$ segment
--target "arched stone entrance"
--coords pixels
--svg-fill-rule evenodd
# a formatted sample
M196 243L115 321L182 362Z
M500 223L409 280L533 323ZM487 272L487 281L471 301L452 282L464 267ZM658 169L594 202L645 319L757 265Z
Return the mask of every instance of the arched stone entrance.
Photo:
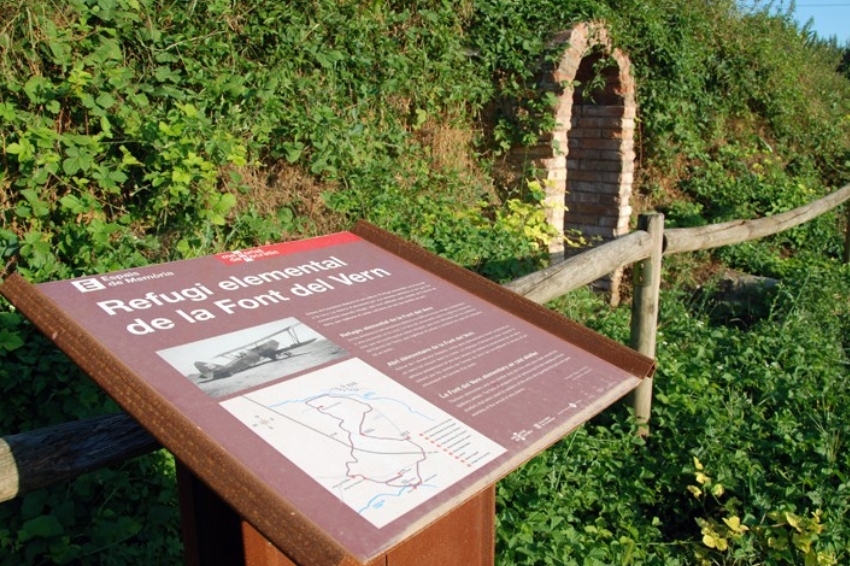
M592 245L609 241L628 232L631 213L630 199L633 185L635 160L634 141L636 109L634 81L628 57L618 49L613 49L605 26L599 22L580 23L555 37L553 43L565 47L557 65L542 77L542 86L556 94L557 102L555 109L556 128L534 148L523 148L522 153L542 174L546 181L546 205L550 221L560 234L578 232ZM549 247L554 261L562 259L571 252L561 237ZM617 272L601 285L608 287L612 294L612 301L617 302L621 272Z

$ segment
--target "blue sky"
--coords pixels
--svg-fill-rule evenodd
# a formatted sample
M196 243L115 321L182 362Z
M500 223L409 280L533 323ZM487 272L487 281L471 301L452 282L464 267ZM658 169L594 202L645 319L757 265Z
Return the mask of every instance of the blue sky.
M838 38L839 46L844 46L850 42L850 0L797 0L795 12L795 17L801 24L805 24L810 18L814 18L813 29L820 37L827 38L834 35Z
M836 35L840 47L850 44L850 0L796 0L794 14L801 27L811 19L813 20L813 30L821 37L825 39ZM772 11L787 12L792 0L739 0L739 5L745 9L752 7L764 7L770 5Z

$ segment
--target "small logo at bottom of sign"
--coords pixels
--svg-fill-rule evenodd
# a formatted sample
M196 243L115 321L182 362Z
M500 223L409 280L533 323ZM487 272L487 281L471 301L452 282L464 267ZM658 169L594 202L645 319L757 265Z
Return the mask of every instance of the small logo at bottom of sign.
M533 431L526 429L514 432L511 437L512 440L516 442L524 442L527 438L533 434Z

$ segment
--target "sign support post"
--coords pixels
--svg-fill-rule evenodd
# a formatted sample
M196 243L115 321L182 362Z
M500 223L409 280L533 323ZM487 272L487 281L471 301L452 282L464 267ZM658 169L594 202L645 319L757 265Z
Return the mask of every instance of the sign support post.
M298 566L248 522L239 518L236 512L186 468L178 463L178 480L186 566L208 566L222 564L241 566ZM495 559L495 484L490 486L433 524L386 553L370 561L364 566L444 566L448 564L462 564L466 566L493 566Z

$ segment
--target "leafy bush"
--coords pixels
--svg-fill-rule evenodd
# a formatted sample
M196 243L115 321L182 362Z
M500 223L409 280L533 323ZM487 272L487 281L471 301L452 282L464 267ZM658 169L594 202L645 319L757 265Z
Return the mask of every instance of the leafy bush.
M848 129L846 124L848 83L834 71L842 52L825 42L811 41L796 25L791 14L771 14L768 7L752 12L742 12L736 2L728 0L720 2L637 3L619 8L612 20L618 37L632 58L637 80L649 174L657 170L678 176L681 165L701 161L710 151L745 132L768 140L775 154L789 166L800 160L804 168L814 166L823 183L836 186L848 180Z
M850 302L846 301L850 272L845 266L811 264L785 279L767 318L748 330L710 323L709 313L683 289L672 289L662 294L655 393L650 438L639 440L624 406L607 411L504 480L498 488L497 557L498 564L842 564L850 558L847 491L850 462L841 448L850 424L840 409L846 401ZM582 291L557 300L551 306L605 332L614 325L623 336L623 309L612 309Z
M463 25L473 8L426 1L408 5L347 3L207 2L185 7L149 0L75 0L65 3L0 1L4 21L0 36L0 145L4 149L0 183L0 248L4 264L14 258L18 271L35 282L119 269L339 229L361 216L408 235L446 255L503 280L541 265L542 213L518 200L504 206L496 200L468 133L460 133L491 88L463 50ZM180 560L171 457L158 453L0 506L0 563L142 563ZM6 434L116 410L110 401L9 306L3 303L0 432ZM397 219L390 211L414 211L422 201L436 205ZM467 223L485 208L490 219Z
M22 564L133 564L159 562L178 564L182 557L177 510L177 495L173 479L173 459L167 453L159 452L115 467L84 475L71 482L36 491L0 506L0 564L11 566ZM102 391L16 312L2 312L0 316L0 387L4 409L0 414L0 430L14 433L115 411L117 407Z

